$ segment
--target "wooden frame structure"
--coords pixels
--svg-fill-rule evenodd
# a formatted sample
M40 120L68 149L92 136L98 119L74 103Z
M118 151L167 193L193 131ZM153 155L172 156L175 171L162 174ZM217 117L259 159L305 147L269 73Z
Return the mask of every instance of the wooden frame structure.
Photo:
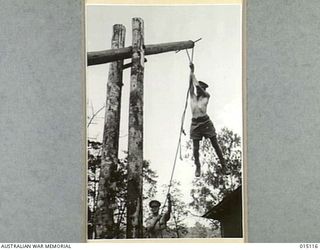
M147 45L144 44L144 21L140 18L132 18L132 46L128 47L124 47L125 35L125 27L120 24L113 25L112 49L108 50L87 53L87 62L88 66L106 63L110 63L107 87L106 106L103 137L101 173L99 183L99 190L96 214L95 218L97 222L96 225L97 238L104 239L109 239L114 237L112 229L114 225L113 215L115 202L114 197L115 187L114 172L117 168L118 160L119 131L121 102L121 93L123 69L131 67L130 98L129 108L128 169L127 212L127 223L126 238L143 238L142 203L143 197L142 193L143 187L142 175L143 161L143 94L144 64L146 55L151 55L173 51L177 51L195 47L193 41L185 41ZM131 58L132 62L124 66L123 59Z

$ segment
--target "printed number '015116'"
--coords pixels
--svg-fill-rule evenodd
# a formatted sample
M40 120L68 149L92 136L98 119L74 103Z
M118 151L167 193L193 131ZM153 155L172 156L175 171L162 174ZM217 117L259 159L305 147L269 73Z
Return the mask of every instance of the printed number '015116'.
M318 249L318 244L310 243L311 244L301 243L300 246L300 248L307 249Z

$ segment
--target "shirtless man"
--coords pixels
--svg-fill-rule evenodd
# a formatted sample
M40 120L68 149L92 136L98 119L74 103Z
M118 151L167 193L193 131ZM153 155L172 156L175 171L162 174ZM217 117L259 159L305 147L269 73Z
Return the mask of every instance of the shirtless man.
M190 137L193 141L193 152L194 160L196 167L195 176L200 178L201 170L201 165L199 159L199 143L202 139L202 137L209 138L213 147L214 147L216 153L223 168L225 169L225 162L223 157L222 152L217 141L216 132L214 126L212 122L207 114L207 107L209 100L210 96L206 89L209 86L205 83L197 80L194 74L194 66L191 62L190 67L191 70L190 75L190 97L191 101L192 121L190 131ZM194 90L196 86L196 93Z
M162 216L161 213L159 216L159 211L161 203L157 200L153 200L149 202L149 206L151 210L151 215L146 221L146 226L147 234L148 238L161 238L164 236L163 233L166 228L166 224L167 222L170 218L171 211L172 209L171 198L170 194L167 195L168 203L168 209L166 213Z

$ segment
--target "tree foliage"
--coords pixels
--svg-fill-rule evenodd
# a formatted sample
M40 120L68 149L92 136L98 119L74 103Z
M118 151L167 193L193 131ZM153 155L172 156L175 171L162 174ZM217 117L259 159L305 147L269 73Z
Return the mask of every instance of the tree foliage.
M234 190L241 184L241 140L240 136L227 128L223 128L217 136L218 141L226 162L226 169L223 169L219 162L218 158L209 140L203 140L200 149L200 158L202 165L202 173L201 178L195 179L193 182L193 187L191 191L191 195L193 200L190 204L194 209L203 214L206 211L210 209L221 201L225 195ZM191 158L192 147L192 143L190 140L187 145L190 154L186 156ZM218 228L218 223L214 221L213 226Z
M226 128L223 128L217 137L225 159L227 168L223 170L209 140L203 140L200 146L200 158L202 165L202 173L201 178L194 179L193 186L190 193L192 197L192 201L189 205L183 201L183 197L178 180L173 182L171 187L172 203L173 207L172 211L171 218L168 222L168 233L166 236L172 238L194 237L198 238L215 237L219 237L219 230L220 225L218 221L212 221L210 229L200 223L188 228L184 221L190 214L189 207L196 210L198 214L203 214L221 201L225 195L234 190L241 184L241 137ZM101 163L101 143L94 141L88 141L88 231L89 233L88 238L94 238L94 215L98 191L99 175ZM114 230L116 238L125 238L126 222L127 171L127 157L118 160L118 168L114 175L116 182L116 187L115 198L117 202L117 206L114 211L114 219L115 223ZM144 161L143 167L144 193L144 217L147 217L148 201L154 197L157 191L157 173L150 168L150 162ZM192 159L192 143L190 140L187 145L187 152L185 157ZM168 190L168 186L163 186L164 192Z
M99 189L98 185L99 181L99 176L101 164L101 149L102 145L100 142L92 141L88 141L88 238L92 240L95 236L94 230L95 224L94 212L95 213L97 197ZM114 178L116 187L116 192L113 194L117 202L117 206L114 210L114 232L115 238L125 238L126 224L126 209L127 187L127 156L123 159L118 159L118 166L112 178ZM150 167L150 162L144 160L143 165L144 194L146 194L145 199L152 197L156 191L157 175Z
M170 192L171 196L172 204L172 209L171 218L168 222L167 227L166 237L171 238L182 238L188 233L187 226L184 222L184 221L187 217L189 213L188 206L183 200L183 195L180 188L181 185L179 181L173 180L171 184ZM168 189L168 185L163 185L163 193L166 194Z
M193 227L189 227L188 230L188 234L184 237L189 238L214 238L221 237L220 231L218 230L212 230L212 228L210 228L204 225L197 221L194 225Z

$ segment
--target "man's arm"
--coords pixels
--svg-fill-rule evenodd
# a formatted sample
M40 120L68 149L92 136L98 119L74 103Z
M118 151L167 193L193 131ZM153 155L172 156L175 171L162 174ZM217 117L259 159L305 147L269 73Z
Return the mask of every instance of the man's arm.
M194 85L194 81L197 81L194 74L194 67L193 63L190 63L190 71L189 86L190 93L191 97L194 97L195 96L194 87L195 83Z
M194 86L196 86L197 90L198 91L200 92L202 96L210 97L209 93L204 90L200 85L198 81L195 76L194 71L194 64L192 63L190 63L190 70L191 68L190 75L190 93L191 97L194 97L195 95Z
M146 230L149 234L155 231L157 223L161 220L161 215L158 215L157 218L153 219L155 220L149 219L147 221L146 226Z
M166 213L165 213L163 217L165 222L167 222L170 218L170 217L172 210L172 206L171 195L169 194L167 195L168 203L168 209Z

